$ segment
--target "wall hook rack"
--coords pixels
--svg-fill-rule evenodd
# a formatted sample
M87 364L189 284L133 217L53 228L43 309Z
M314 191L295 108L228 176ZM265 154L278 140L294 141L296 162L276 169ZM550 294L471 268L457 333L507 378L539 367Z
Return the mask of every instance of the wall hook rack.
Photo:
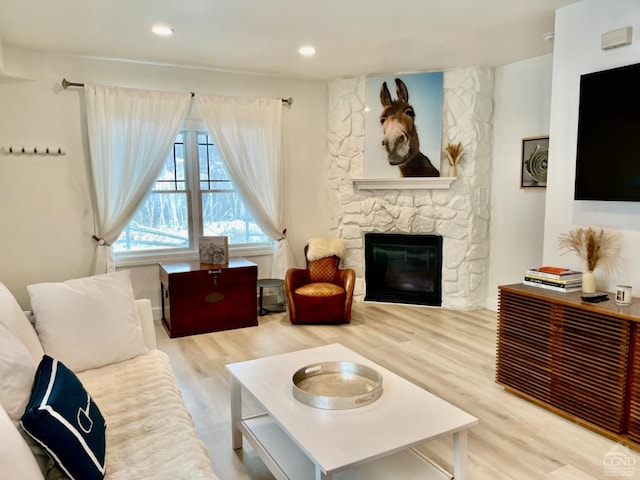
M5 154L18 155L52 155L56 156L61 155L66 155L66 150L62 147L51 147L47 146L43 147L33 147L15 146L11 145L3 147L3 149Z

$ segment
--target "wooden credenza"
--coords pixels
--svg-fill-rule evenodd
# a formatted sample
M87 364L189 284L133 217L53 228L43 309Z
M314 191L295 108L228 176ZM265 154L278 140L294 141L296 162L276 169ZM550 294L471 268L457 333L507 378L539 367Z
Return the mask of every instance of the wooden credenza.
M232 258L227 265L202 264L194 262L160 263L160 278L162 302L162 322L170 337L190 335L258 325L257 316L257 265L243 258Z
M496 368L496 382L509 391L608 437L640 449L640 353L637 330L640 319L640 299L634 298L631 306L617 306L613 294L609 294L610 301L592 304L581 301L581 292L560 293L520 284L499 287L499 301Z

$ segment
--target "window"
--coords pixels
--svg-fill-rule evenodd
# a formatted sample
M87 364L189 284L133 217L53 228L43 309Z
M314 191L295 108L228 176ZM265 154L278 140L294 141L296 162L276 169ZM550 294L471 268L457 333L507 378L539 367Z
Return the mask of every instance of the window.
M186 130L177 135L172 151L168 156L151 192L113 246L114 251L119 259L156 254L160 255L195 252L197 248L197 239L200 235L211 236L228 236L230 249L241 247L270 245L270 240L255 223L245 208L232 183L227 176L217 151L209 135L204 131Z

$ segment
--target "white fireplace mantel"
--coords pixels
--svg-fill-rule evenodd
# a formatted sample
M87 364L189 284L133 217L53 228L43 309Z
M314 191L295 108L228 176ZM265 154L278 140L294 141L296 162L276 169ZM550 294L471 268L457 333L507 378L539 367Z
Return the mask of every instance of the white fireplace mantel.
M385 189L398 190L409 189L413 190L420 189L449 189L451 184L457 177L407 177L403 178L370 178L352 179L355 188L359 190L381 190Z

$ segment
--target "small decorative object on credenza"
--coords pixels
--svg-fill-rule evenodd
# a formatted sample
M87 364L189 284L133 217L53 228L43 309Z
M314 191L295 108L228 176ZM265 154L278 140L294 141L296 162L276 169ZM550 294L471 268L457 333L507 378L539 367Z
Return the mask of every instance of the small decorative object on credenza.
M523 283L532 286L565 293L576 291L580 291L582 286L582 272L560 267L543 266L543 267L528 269L525 275Z
M229 263L228 248L228 237L224 236L201 236L199 239L199 253L200 263L205 264L214 264L225 265Z
M628 306L632 304L632 287L629 285L616 285L616 293L615 298L616 304L624 306Z
M604 229L596 229L589 227L587 228L577 228L565 234L559 235L559 248L576 253L582 261L585 269L582 280L582 291L586 293L596 293L596 279L593 271L597 268L602 269L607 276L618 269L618 258L622 244L622 235L618 232L605 231Z
M449 172L450 177L457 177L457 165L464 154L463 148L461 142L459 142L455 144L448 143L444 151L448 159L450 167Z

